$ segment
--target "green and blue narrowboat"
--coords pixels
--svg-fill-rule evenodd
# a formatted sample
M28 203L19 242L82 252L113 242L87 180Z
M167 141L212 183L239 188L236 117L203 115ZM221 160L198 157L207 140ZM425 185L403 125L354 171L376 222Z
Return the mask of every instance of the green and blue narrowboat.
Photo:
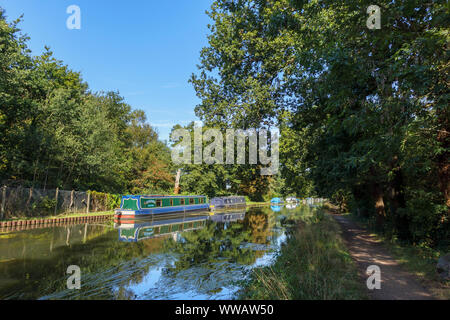
M122 197L120 209L115 209L115 219L132 219L142 217L151 216L157 214L184 212L200 210L209 210L209 205L206 196L175 196L153 195L135 195L137 196L128 195Z

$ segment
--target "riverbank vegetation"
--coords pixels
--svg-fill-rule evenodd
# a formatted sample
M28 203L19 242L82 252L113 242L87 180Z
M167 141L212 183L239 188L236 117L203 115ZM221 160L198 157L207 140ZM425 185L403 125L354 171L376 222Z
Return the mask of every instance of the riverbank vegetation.
M0 181L10 186L19 186L49 189L58 187L67 190L95 190L112 193L166 192L173 189L173 176L171 172L170 150L166 144L158 140L158 134L148 123L145 113L141 110L131 108L117 92L92 92L80 73L72 70L61 61L56 59L48 46L41 55L33 56L27 45L28 38L20 33L18 20L8 23L5 12L0 8L0 166Z
M181 189L182 194L202 194L212 196L239 194L246 195L253 201L266 201L275 196L281 195L276 183L281 177L261 176L255 166L234 166L194 165L177 167L172 163L170 149L166 143L160 141L157 132L149 123L144 111L132 108L118 92L93 92L80 74L56 58L48 46L41 55L33 56L27 45L29 39L19 31L20 19L9 23L4 12L0 7L0 40L2 57L0 61L0 134L0 182L6 185L50 189L58 187L63 190L93 190L115 194L131 193L170 194L174 191L174 178L178 168L182 168ZM193 122L186 127L193 130Z
M201 51L199 71L190 78L201 102L196 108L196 113L206 126L221 128L280 128L280 169L282 178L289 190L301 195L310 192L332 200L344 210L351 211L374 221L378 228L403 240L432 247L448 246L450 237L449 106L449 53L448 49L450 20L448 8L444 2L434 1L426 4L421 1L377 1L382 16L381 30L370 30L367 26L367 8L373 3L366 1L232 1L216 0L208 13L213 22L210 27L209 44Z
M265 267L253 269L250 278L239 295L238 299L280 299L284 300L301 299L313 300L346 299L367 299L366 292L362 282L358 276L356 267L342 240L339 227L333 219L320 210L315 210L310 214L301 216L296 220L292 221L293 226L286 242L282 247L273 265Z

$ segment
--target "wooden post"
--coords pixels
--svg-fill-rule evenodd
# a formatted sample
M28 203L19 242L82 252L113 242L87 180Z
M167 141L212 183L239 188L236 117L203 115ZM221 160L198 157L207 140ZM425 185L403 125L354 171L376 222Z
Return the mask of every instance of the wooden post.
M83 243L86 243L87 235L87 229L88 225L86 222L85 226L84 231Z
M54 215L56 215L57 214L58 202L59 189L57 186L55 194L55 206Z
M5 214L6 197L6 186L3 186L2 189L2 200L0 212L0 220L3 220L5 215L4 212Z
M74 190L72 190L71 193L70 203L69 208L71 212L75 211L71 208L73 208L74 194Z
M88 190L87 195L87 204L86 213L89 214L90 204L90 193Z
M30 203L32 198L33 188L32 186L29 190L29 195L26 205L26 210L28 213Z
M179 184L181 172L181 169L178 169L175 182L174 194L179 194Z

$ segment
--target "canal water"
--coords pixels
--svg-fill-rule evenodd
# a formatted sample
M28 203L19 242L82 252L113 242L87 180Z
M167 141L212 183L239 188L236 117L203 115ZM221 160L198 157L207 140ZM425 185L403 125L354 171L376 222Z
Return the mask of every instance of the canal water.
M287 238L296 218L309 212L309 207L267 207L229 210L212 215L208 212L155 216L153 220L136 221L132 224L98 223L54 227L4 233L0 233L0 299L233 299L253 268L272 264L281 245ZM70 265L79 266L81 274L81 289L68 289L67 284L70 275L66 272Z

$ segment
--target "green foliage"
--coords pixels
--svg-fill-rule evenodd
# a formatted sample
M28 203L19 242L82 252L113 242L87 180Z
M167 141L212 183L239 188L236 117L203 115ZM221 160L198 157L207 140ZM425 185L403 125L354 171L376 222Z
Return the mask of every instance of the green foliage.
M107 196L107 206L108 210L113 210L119 208L120 208L122 196L121 195L109 194Z
M262 201L269 191L270 177L260 175L260 165L255 165L245 164L241 165L231 164L194 164L194 130L195 124L192 122L184 127L177 125L173 127L172 131L183 128L189 131L191 135L191 164L184 164L177 167L183 169L180 181L181 191L190 194L198 194L207 195L208 197L232 195L238 194L248 196L251 201ZM214 127L202 126L203 133L210 128L222 129L223 137L225 132L221 127ZM172 147L174 148L182 141L172 141ZM208 142L203 141L203 151ZM245 151L248 158L248 143ZM236 145L237 141L235 141L234 150L238 149ZM226 152L225 146L223 150L224 156Z
M56 203L56 199L52 198L50 198L46 196L37 202L33 203L32 208L33 211L37 211L38 212L42 215L42 213L49 214L53 214L55 209Z
M11 23L6 22L4 11L0 8L0 169L0 180L6 183L43 188L53 188L85 190L90 189L113 193L122 193L129 192L138 193L148 190L169 191L173 187L169 148L158 140L157 132L146 122L144 111L132 109L117 92L91 92L79 73L72 70L54 57L50 49L46 47L41 55L33 57L27 47L27 38L21 35L18 26L20 19Z
M379 227L403 239L438 244L448 238L450 194L449 150L450 144L448 74L450 65L448 52L450 14L444 2L435 1L425 4L421 1L378 1L382 14L382 30L369 30L366 26L368 1L259 1L247 0L236 2L216 0L208 13L213 22L208 44L202 51L199 72L190 78L201 101L195 112L207 125L220 127L257 128L279 127L281 132L280 155L281 171L288 194L307 195L315 193L323 197L334 198L339 205L374 220Z

